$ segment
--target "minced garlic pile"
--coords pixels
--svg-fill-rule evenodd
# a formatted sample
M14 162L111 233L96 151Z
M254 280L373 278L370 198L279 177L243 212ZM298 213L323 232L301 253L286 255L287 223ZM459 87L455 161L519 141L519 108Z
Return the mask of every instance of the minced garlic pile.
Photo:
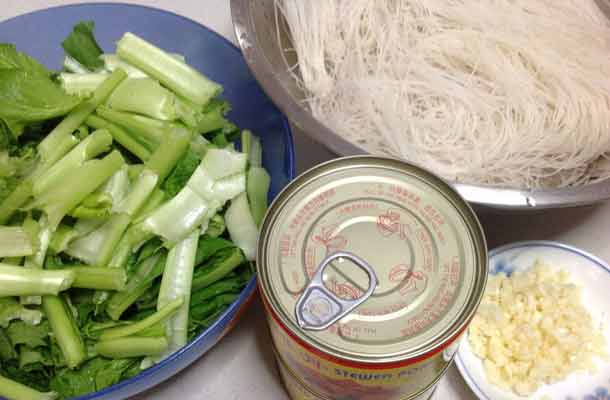
M571 283L569 274L565 271L557 271L538 261L527 272L515 272L509 277L503 274L490 277L481 305L469 328L469 342L474 353L483 360L487 378L491 383L515 392L520 395L528 395L534 392L542 385L562 380L575 371L595 371L594 357L607 358L605 340L602 331L594 326L591 316L581 301L581 288Z

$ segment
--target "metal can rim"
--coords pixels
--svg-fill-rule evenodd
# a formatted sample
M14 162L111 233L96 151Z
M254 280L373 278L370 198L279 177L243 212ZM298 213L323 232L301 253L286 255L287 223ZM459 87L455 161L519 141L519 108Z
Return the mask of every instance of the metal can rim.
M411 364L413 359L425 359L435 354L437 349L447 347L465 331L482 299L487 280L488 260L486 239L481 224L472 208L453 187L440 177L417 165L393 158L369 155L358 155L338 158L317 165L304 172L284 188L272 202L265 215L261 228L257 249L257 271L259 287L263 300L272 312L272 315L282 328L308 346L329 355L339 363L353 363L361 366L375 364L392 364L398 366ZM286 203L304 187L314 180L347 168L352 168L360 161L360 166L377 166L403 172L405 167L417 170L421 177L432 182L437 186L443 187L443 195L454 207L466 224L476 249L477 269L482 282L474 288L469 299L465 304L458 320L440 333L435 339L416 349L410 349L400 354L389 357L382 354L371 356L359 356L339 351L314 340L310 335L306 335L278 304L269 283L266 267L267 240L280 213L282 205ZM335 164L337 168L323 172Z

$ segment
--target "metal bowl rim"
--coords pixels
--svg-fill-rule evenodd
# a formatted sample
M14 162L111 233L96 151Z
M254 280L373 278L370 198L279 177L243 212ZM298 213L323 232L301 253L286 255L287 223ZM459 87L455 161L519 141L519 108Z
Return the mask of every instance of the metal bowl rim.
M263 90L290 121L298 128L340 156L367 154L365 150L346 140L324 125L294 99L275 77L270 63L263 53L260 46L250 11L252 4L250 0L231 0L230 4L235 34L247 64ZM590 205L610 198L610 180L580 186L557 189L524 189L467 184L448 181L468 202L478 206L507 211L552 209ZM426 170L425 166L418 165Z

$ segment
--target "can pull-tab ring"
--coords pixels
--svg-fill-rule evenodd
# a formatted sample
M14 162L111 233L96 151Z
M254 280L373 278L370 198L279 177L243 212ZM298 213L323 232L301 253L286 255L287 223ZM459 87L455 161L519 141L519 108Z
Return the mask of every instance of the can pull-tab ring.
M324 330L346 315L369 298L373 293L377 285L377 278L373 269L368 263L359 257L351 253L343 251L338 251L327 256L320 264L311 280L303 292L296 304L295 310L297 322L301 328L309 330ZM347 259L367 273L369 280L369 286L365 293L357 299L351 300L342 299L327 289L323 282L323 273L327 266L333 261L338 259Z

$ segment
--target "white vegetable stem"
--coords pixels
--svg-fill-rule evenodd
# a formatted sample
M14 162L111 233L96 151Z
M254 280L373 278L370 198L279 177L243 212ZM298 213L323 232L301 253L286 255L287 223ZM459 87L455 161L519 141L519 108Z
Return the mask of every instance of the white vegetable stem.
M249 205L246 193L243 193L232 201L225 214L225 222L231 238L234 243L241 249L248 260L255 260L256 254L258 235L258 228L252 216Z
M34 250L32 242L27 232L21 227L14 227L0 226L0 257L20 257L34 254Z
M117 43L117 53L120 57L152 77L156 79L179 95L198 105L204 105L221 91L222 87L218 84L208 79L196 70L185 63L177 59L158 47L127 31Z
M199 236L199 231L195 231L186 238L174 246L169 252L165 269L163 275L157 305L157 310L161 310L164 306L181 297L185 300L178 310L175 315L168 319L166 323L166 333L169 343L168 349L165 354L158 358L157 361L164 359L170 354L183 346L187 343L189 309L192 279Z
M62 270L50 271L24 268L0 263L0 282L3 282L0 286L0 297L9 296L36 296L48 294L56 295L61 291L68 289L72 284L75 278L75 272L68 270Z
M173 198L164 204L144 220L143 225L145 230L152 232L163 237L171 242L176 243L201 226L206 226L209 219L228 201L246 190L245 168L247 159L246 155L229 149L210 149L183 189Z

